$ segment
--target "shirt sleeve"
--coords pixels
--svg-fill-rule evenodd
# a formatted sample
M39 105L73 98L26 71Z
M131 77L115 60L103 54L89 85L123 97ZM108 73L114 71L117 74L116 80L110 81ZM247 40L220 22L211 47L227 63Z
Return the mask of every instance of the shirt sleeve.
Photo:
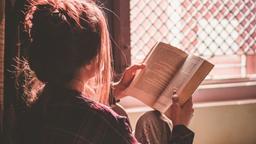
M136 128L135 135L135 136L140 143L145 144L155 144L160 143L159 139L157 138L160 138L156 135L159 133L156 133L153 127L149 125L141 125L140 128Z
M174 127L172 131L172 136L170 138L170 144L192 144L193 142L194 136L194 132L193 132L185 126L183 125L178 125L174 126Z
M193 143L194 133L184 125L178 125L173 127L172 124L168 124L170 120L165 117L160 113L156 111L149 111L142 115L138 120L136 126L135 132L135 136L140 143L145 144L191 144Z
M145 144L168 144L169 137L171 133L170 134L170 129L168 125L161 117L160 113L155 111L150 111L141 116L138 120L136 126L135 132L135 136L140 143Z
M125 117L119 116L121 117L117 117L117 123L110 125L109 129L106 133L105 138L105 144L138 144L138 143L135 137L133 136L132 131L127 118Z

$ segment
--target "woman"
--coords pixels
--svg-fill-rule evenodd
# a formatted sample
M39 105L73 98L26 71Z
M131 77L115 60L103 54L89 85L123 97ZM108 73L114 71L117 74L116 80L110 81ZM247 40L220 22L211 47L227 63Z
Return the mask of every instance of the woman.
M107 107L108 104L111 75L109 37L106 22L102 12L93 1L87 0L38 0L31 2L25 20L25 26L31 39L31 46L29 47L28 64L35 73L29 73L28 77L36 76L42 83L35 83L30 93L30 100L34 101L29 110L25 114L21 122L20 143L25 144L103 144L133 144L138 142L132 135L127 118L118 115ZM128 73L128 78L126 73L118 85L113 85L113 94L117 96L123 96L122 92L129 84L136 70L143 68L143 66L139 66Z
M26 114L21 124L22 125L20 138L21 143L26 144L122 144L129 144L138 143L132 135L126 119L113 112L106 106L96 102L98 101L104 104L108 103L108 99L111 76L109 37L106 22L102 12L93 1L85 0L38 0L32 2L28 9L25 20L25 26L31 38L31 45L29 49L28 63L30 67L35 73L36 77L45 85L39 94L38 91L41 87L36 87L37 89L32 90L32 95L36 95L40 94L40 97L32 104L30 109Z

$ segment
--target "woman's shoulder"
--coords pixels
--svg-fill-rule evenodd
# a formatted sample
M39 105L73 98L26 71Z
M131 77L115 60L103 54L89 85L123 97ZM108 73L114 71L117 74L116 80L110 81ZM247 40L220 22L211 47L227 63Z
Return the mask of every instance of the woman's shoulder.
M106 143L136 143L136 139L132 136L132 131L128 121L127 117L119 115L115 112L109 107L105 105L91 100L85 99L85 100L88 105L87 113L91 113L89 115L91 116L90 120L91 125L96 125L96 126L100 132L97 132L98 135L102 133L105 133L103 134L106 138L107 136ZM85 115L88 119L88 115L89 114Z
M63 117L68 116L78 117L82 119L89 119L89 117L92 121L99 119L104 123L105 122L109 123L109 121L113 122L117 121L122 118L114 112L107 106L90 99L90 98L86 96L79 92L70 89L64 88L55 89L53 90L49 92L52 92L47 95L46 95L49 99L47 100L49 104L49 110L51 110L55 112L61 112L63 113Z
M126 127L129 125L127 125L128 121L127 117L123 116L121 116L111 109L110 107L100 103L94 101L84 97L80 98L80 104L77 106L86 112L88 117L88 115L90 115L96 119L100 119L101 121L102 122L106 124L106 126L108 126L116 129L123 128L130 129L130 127ZM81 102L82 101L84 102Z
M90 114L95 116L98 117L104 117L110 119L115 120L120 117L119 116L107 106L98 102L92 100L82 95L76 95L74 99L72 101L72 107L74 107L80 111L82 111L86 113L90 113Z
M81 93L71 89L65 88L60 88L58 89L54 89L54 91L47 97L50 97L50 102L55 108L58 107L66 109L70 109L70 110L79 112L80 113L84 112L87 115L92 115L96 116L99 115L111 118L112 117L118 117L118 115L113 112L108 106L102 104L90 99L89 97L84 95Z
M87 99L86 101L88 102L89 110L93 112L93 113L100 114L98 115L103 116L110 119L110 120L114 120L115 121L119 119L123 118L123 117L119 115L110 108L110 107L100 103L90 100Z

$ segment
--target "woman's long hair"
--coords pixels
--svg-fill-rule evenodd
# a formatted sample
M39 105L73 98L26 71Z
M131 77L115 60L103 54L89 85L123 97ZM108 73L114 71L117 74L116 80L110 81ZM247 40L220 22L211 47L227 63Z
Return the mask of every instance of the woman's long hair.
M108 104L108 100L111 77L111 68L110 45L109 34L106 21L102 10L96 5L94 1L88 0L35 0L31 1L26 14L24 23L31 40L31 45L29 48L28 62L30 67L35 73L36 77L44 84L61 84L70 82L74 78L77 71L83 66L90 63L92 60L96 61L97 67L95 73L95 77L89 81L86 85L95 91L93 99L105 104ZM32 98L39 94L34 93L29 97L32 100L37 98Z

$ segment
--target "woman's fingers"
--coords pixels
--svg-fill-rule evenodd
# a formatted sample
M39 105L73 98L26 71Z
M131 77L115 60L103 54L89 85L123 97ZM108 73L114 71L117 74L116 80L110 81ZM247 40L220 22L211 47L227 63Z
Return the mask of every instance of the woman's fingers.
M127 68L126 69L122 77L119 82L115 83L112 85L113 91L113 93L116 98L120 98L124 97L123 92L126 88L127 89L134 78L135 74L137 71L142 69L145 68L145 64L137 64L133 65Z
M145 68L145 64L136 64L134 65L133 65L127 68L126 69L124 73L124 76L134 76L137 71L141 69Z
M188 125L189 124L194 112L193 104L192 100L192 96L182 107L181 119L185 125Z
M120 82L122 83L119 83L125 86L125 87L129 86L130 83L133 79L135 75L135 74L137 71L142 69L145 68L145 64L137 64L133 65L129 67L126 69Z

